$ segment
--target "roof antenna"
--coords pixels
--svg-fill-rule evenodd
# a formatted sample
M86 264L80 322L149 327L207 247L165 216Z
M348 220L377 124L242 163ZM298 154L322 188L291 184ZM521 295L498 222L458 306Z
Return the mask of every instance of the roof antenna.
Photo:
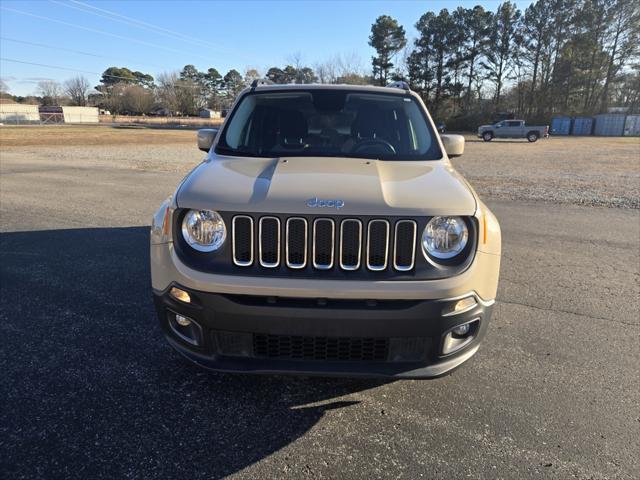
M388 88L395 88L402 89L406 91L410 91L410 88L408 83L404 81L396 81L387 85Z
M251 91L254 91L258 86L265 85L271 85L275 84L270 80L265 78L263 79L256 79L252 82L251 87Z

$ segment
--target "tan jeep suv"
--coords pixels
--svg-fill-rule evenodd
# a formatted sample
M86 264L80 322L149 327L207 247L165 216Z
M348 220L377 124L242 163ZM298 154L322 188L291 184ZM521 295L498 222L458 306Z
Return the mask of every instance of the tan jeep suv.
M498 282L502 238L497 220L448 160L463 153L464 137L438 134L422 100L402 82L386 87L331 85L272 85L257 82L240 94L220 130L199 131L198 146L209 153L155 213L151 233L151 267L152 285L160 323L169 343L189 360L218 371L430 378L452 370L475 354L488 326Z

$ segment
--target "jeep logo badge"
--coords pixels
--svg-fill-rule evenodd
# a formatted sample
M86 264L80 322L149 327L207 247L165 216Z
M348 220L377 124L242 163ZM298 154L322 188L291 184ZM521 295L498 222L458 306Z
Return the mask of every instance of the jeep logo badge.
M338 199L332 200L334 199L320 199L316 197L306 201L306 206L313 208L334 208L339 210L344 207L344 201Z

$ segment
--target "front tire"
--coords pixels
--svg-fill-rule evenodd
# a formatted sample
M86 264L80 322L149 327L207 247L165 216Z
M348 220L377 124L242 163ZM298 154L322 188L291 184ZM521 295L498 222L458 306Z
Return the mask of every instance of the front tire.
M483 133L482 137L485 142L488 142L492 140L493 138L493 136L492 132L486 132L484 133Z
M538 133L534 132L529 132L527 135L527 140L531 143L533 143L537 141L539 137Z

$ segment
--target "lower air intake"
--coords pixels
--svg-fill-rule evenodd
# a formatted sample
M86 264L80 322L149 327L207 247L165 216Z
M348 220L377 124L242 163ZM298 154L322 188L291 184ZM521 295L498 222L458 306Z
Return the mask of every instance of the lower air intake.
M342 337L315 337L276 335L254 334L253 339L254 356L273 359L296 360L341 361L387 361L389 346L387 338L378 338L356 337L352 338Z

